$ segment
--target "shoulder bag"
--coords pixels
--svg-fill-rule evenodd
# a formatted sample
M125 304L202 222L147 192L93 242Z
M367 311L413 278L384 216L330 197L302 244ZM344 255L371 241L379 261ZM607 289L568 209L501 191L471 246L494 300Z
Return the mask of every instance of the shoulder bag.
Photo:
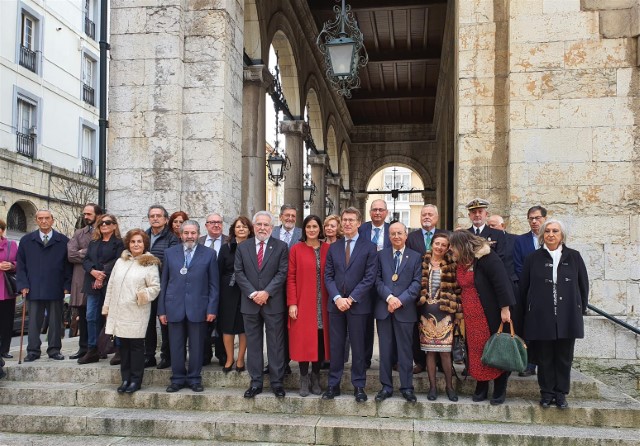
M13 272L7 271L3 271L5 286L8 292L11 296L15 296L18 294L16 278L16 274L14 270ZM6 261L9 261L12 242L9 240L7 240L7 256Z
M526 369L528 361L527 348L525 342L518 336L514 332L513 324L509 322L510 328L510 334L503 332L503 323L501 323L497 333L493 334L486 343L482 354L481 361L484 365L507 371L514 371L521 372Z

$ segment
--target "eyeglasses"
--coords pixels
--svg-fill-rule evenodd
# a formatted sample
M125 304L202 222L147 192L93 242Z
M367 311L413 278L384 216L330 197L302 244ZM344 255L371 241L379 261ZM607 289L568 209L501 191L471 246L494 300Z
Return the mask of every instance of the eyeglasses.
M207 221L206 224L213 225L222 225L223 222L221 221Z
M372 210L371 208L371 212L382 213L382 212L386 212L387 210L388 209L380 208L373 208Z
M532 217L528 217L528 221L539 221L545 218L546 217L540 216L534 216Z
M165 216L162 214L150 214L149 216L148 214L148 219L157 219L162 218Z
M100 223L100 226L106 226L115 225L116 223L112 221L104 220Z

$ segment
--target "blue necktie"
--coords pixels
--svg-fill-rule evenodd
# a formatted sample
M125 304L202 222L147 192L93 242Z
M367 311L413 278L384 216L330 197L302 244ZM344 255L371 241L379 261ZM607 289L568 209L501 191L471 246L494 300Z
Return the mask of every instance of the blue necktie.
M432 233L429 231L425 233L425 248L428 252L429 251L431 247Z
M192 248L188 248L186 251L185 260L185 264L187 268L189 267L192 257Z
M375 245L379 245L378 244L380 233L380 228L374 228L374 237L373 237L372 241Z
M396 251L394 256L395 258L395 272L397 275L401 261L401 251Z

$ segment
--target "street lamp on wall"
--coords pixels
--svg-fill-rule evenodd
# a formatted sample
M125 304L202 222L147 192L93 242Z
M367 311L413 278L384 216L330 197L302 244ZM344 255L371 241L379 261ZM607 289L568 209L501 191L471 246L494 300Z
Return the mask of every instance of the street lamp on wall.
M327 21L319 35L316 42L325 59L327 78L330 84L338 93L346 98L351 98L351 90L360 87L360 79L357 71L368 63L368 55L364 46L363 35L358 26L350 6L345 4L345 0L342 0L341 8L335 5L333 9L337 18L333 21Z
M305 174L305 179L303 189L303 201L309 205L313 203L313 198L315 195L316 190L316 186L309 176L309 174Z

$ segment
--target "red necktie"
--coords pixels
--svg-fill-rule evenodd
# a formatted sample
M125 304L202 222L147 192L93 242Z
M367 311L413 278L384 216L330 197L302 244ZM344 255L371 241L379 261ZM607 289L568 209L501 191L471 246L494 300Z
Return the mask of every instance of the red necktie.
M258 268L260 269L262 265L264 253L264 242L262 241L261 240L259 250L257 254L257 260Z

